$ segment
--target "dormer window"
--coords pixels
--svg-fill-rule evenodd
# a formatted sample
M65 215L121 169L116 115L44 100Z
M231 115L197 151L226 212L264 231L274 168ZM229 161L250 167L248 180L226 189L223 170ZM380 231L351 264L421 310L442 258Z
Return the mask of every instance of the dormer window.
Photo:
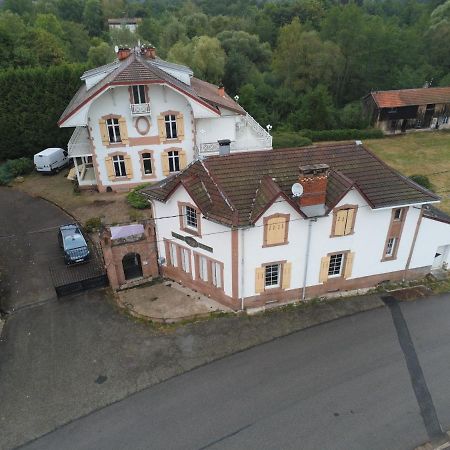
M135 85L133 86L132 87L132 92L133 100L134 104L142 104L147 103L146 93L145 90L145 86L143 85Z

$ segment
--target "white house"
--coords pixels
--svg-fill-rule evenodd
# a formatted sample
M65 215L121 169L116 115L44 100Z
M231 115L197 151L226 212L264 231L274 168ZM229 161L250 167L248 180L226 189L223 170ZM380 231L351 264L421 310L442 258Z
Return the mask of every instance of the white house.
M439 197L411 181L386 165L362 145L335 145L251 152L217 156L193 162L183 171L142 191L152 202L160 261L163 274L237 309L308 298L333 292L371 287L381 282L417 278L427 273L433 268L446 268L450 257L450 218L429 205L439 201Z
M142 19L140 18L112 18L108 19L108 26L110 30L119 29L126 29L133 33L136 32L139 25L142 21Z
M157 58L153 46L134 49L120 48L116 62L85 72L81 78L84 83L65 110L58 123L60 127L76 127L68 145L69 156L74 160L79 187L96 187L99 191L114 190L127 190L146 181L156 181L182 170L194 159L224 152L272 149L272 137L238 104L225 93L224 89L195 78L188 67L170 63Z

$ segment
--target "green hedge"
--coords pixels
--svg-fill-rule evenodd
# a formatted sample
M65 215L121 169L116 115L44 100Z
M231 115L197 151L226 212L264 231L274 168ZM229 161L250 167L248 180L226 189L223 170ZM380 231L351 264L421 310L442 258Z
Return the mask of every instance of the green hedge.
M80 76L85 68L80 65L62 65L48 68L7 69L0 71L0 143L0 161L26 156L30 157L36 153L48 147L59 147L66 148L72 129L60 129L57 124L58 119L81 84Z
M312 130L307 129L296 132L282 131L273 133L273 147L278 148L299 147L309 145L313 142L328 141L358 140L367 139L375 139L384 137L382 131L377 129L367 129L363 130L355 129L318 130Z
M298 133L303 136L307 137L314 142L323 141L335 141L350 140L375 139L384 137L383 132L378 129L336 129L334 130L300 130Z
M273 148L279 148L300 147L309 145L313 144L310 138L303 136L298 133L290 132L281 132L279 133L273 133Z

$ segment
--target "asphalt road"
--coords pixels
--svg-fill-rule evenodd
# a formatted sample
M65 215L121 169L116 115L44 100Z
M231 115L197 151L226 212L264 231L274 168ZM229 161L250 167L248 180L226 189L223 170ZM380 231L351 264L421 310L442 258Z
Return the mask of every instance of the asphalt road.
M427 300L401 304L394 318L390 308L378 309L307 329L212 363L147 389L71 423L27 445L25 449L206 449L361 449L367 450L410 449L430 439L425 425L430 405L424 409L413 387L414 375L407 360L414 354L423 374L425 386L430 395L431 405L443 429L450 429L450 328L447 321L450 316L450 294ZM413 348L406 351L400 343L406 333ZM400 314L406 329L400 333L395 321Z
M57 236L57 227L62 224L70 223L74 220L58 208L45 200L31 197L24 193L10 188L2 187L0 191L0 264L6 275L0 294L0 309L7 311L12 311L47 301L56 299L48 265L53 261L57 261L64 265L63 255L58 245Z

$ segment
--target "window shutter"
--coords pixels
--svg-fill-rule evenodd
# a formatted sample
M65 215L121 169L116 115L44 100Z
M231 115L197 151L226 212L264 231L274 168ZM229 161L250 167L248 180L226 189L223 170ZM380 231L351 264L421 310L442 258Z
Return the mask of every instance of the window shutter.
M350 278L352 274L352 270L354 258L354 252L351 252L346 255L346 260L344 272L344 277L345 279Z
M187 160L185 151L179 151L179 162L180 170L183 170L187 165Z
M255 292L259 294L260 293L264 292L265 288L265 268L258 267L255 271Z
M119 124L121 141L123 144L128 145L129 143L127 127L126 121L125 117L120 117L118 120Z
M321 258L320 273L319 278L319 282L322 283L326 282L328 278L328 273L330 261L330 257L326 256Z
M345 232L345 227L347 216L347 210L339 210L336 215L336 219L335 226L334 235L337 236L343 236Z
M269 219L266 226L266 245L270 245L281 244L285 242L285 237L286 219L283 217L274 217Z
M126 176L128 179L132 179L133 177L133 171L131 157L130 155L125 155L124 158L125 164Z
M112 158L108 156L108 157L105 158L105 162L107 174L109 180L114 180L115 178L115 173Z
M183 140L184 138L184 123L183 114L179 113L176 116L177 136L177 137L179 140Z
M351 233L352 231L355 213L355 209L352 208L347 210L347 215L345 229L345 235L347 235Z
M164 141L167 137L166 136L165 121L164 116L159 115L157 119L158 127L159 138Z
M106 122L104 119L100 119L99 122L99 126L102 142L105 146L109 144L110 143L107 129Z
M288 289L290 288L291 280L291 265L293 265L289 262L283 264L282 283L282 289Z
M169 166L168 153L166 152L162 152L161 155L162 171L164 176L168 176L170 172L169 171Z

